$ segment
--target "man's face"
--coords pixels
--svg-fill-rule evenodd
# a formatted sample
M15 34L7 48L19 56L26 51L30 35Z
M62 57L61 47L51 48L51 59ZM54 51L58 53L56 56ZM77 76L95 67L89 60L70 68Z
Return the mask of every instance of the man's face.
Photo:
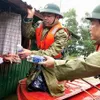
M99 41L100 43L100 24L99 20L94 19L96 20L91 20L90 31L91 39L94 40L98 42Z
M54 22L56 19L56 15L55 14L47 13L43 13L43 21L45 26L52 26L50 25L54 24Z

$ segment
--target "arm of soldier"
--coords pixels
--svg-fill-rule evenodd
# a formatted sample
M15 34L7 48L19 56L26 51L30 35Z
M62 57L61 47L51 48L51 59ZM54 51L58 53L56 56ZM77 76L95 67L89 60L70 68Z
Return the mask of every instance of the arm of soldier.
M32 55L33 54L38 55L42 55L55 56L59 53L60 53L63 48L67 45L68 40L68 36L66 32L62 29L58 31L55 35L55 41L47 50L43 50L33 51Z
M46 56L44 56L45 60L45 61L37 63L43 65L46 67L52 68L56 68L56 66L59 66L65 64L66 60L56 60L52 57L44 55Z
M59 80L71 80L81 78L93 76L98 75L100 74L100 52L97 52L90 54L85 60L83 59L84 60L80 59L71 60L67 61L68 60L61 62L63 61L59 61L55 60L54 67L56 69L55 71L57 72L55 72L58 79Z
M22 26L22 32L23 36L27 38L32 39L33 35L34 37L35 31L35 30L30 23L25 24L27 23L23 23Z
M23 36L27 37L28 38L32 38L33 37L35 33L35 29L32 25L33 21L33 19L35 12L34 8L32 9L27 9L28 15L23 19L22 28L22 32Z

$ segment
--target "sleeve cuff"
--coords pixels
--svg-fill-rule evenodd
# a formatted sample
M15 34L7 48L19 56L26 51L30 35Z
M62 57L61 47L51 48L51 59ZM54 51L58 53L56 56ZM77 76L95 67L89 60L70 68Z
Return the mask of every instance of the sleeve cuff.
M33 22L33 18L24 18L23 21L24 23L28 23Z
M66 60L55 60L54 67L58 66L63 65L65 64Z

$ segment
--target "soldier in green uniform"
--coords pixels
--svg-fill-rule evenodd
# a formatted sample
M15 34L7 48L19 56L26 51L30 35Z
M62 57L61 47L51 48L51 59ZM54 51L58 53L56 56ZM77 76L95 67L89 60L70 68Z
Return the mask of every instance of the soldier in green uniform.
M32 23L35 12L35 10L33 9L28 9L28 14L25 19L24 17L23 24L23 35L33 40L35 39L36 41L37 46L38 50L31 50L25 49L21 52L18 54L22 57L20 58L24 58L32 54L35 55L46 55L51 56L58 59L62 58L62 49L67 45L68 41L69 33L68 29L65 29L61 24L59 21L60 18L63 18L62 14L60 13L60 9L57 5L53 4L47 4L44 8L40 10L40 11L43 16L43 21L39 22L39 23L38 27L32 27ZM50 68L47 68L43 66L41 67L42 75L46 82L46 84L48 88L49 93L53 96L58 96L62 95L64 91L64 87L63 84L59 84L57 79L55 75L55 70ZM37 71L33 71L38 67L34 65L33 64L33 69L31 69L30 73L27 79L27 83L31 88L30 84L34 81L34 77L39 75L40 71L40 69L38 73L34 73Z
M99 53L100 49L100 5L99 5L93 10L92 15L93 16L86 18L91 21L90 29L91 39L97 41L95 42L96 46L96 49L97 51L91 54L85 59L77 59L79 58L72 60L55 60L51 57L47 56L44 57L46 57L46 61L44 62L39 63L42 64L46 67L50 67L48 68L52 67L50 68L55 69L56 72L55 72L58 79L59 80L72 80L74 79L88 77L98 75L100 74L100 51Z
M23 20L23 35L26 37L31 39L35 42L36 42L37 47L38 51L36 50L32 50L32 51L25 49L24 48L24 52L21 52L21 55L23 58L31 54L38 55L45 55L43 54L50 56L54 57L54 56L58 55L67 44L68 40L68 32L66 33L63 27L59 27L60 28L56 29L57 27L55 27L54 31L53 29L54 33L54 41L48 48L44 50L44 47L42 47L39 45L38 44L37 39L36 41L37 36L36 38L36 32L37 28L35 25L33 28L32 23L34 17L35 11L34 9L28 9L28 14ZM43 16L43 21L39 22L43 24L43 28L41 36L41 40L40 42L46 38L47 34L52 28L58 24L62 24L59 21L60 18L63 18L62 14L60 13L60 9L57 5L53 4L48 4L44 7L45 8L40 10L40 11ZM48 40L48 43L51 41L53 40ZM45 43L45 45L46 47L47 43Z

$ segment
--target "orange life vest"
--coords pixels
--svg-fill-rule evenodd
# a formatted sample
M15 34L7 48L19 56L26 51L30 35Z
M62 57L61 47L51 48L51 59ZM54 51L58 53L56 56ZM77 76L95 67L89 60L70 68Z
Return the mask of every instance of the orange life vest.
M54 42L54 38L55 34L57 31L58 30L63 28L61 24L59 23L50 29L48 33L46 34L45 38L41 40L41 38L43 30L43 23L40 23L38 27L36 29L36 35L37 47L40 49L45 50L49 48ZM56 56L53 58L60 58L62 56L61 53ZM67 34L68 32L67 28L66 30L65 30Z

